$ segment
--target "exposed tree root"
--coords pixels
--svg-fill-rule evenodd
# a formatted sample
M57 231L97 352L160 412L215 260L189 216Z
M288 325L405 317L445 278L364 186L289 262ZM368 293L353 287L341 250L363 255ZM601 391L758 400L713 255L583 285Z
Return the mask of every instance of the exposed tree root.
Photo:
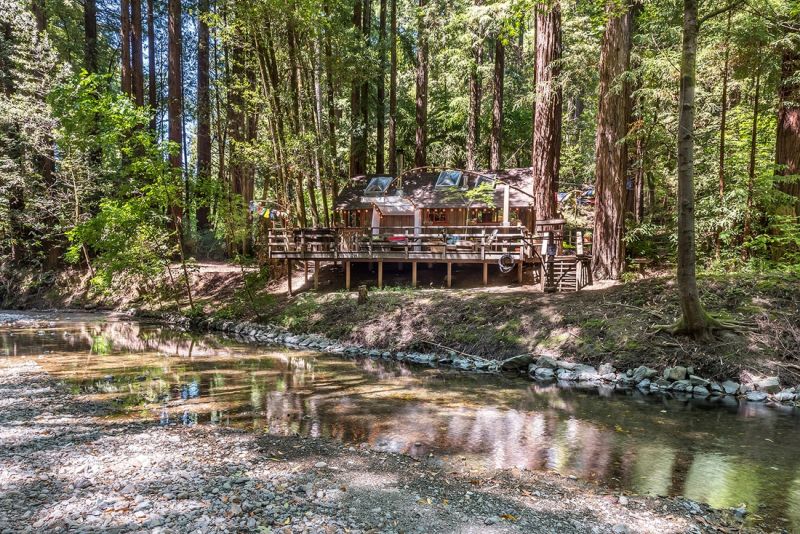
M666 324L654 325L652 334L662 333L666 333L673 336L689 336L699 341L710 341L718 337L722 332L731 332L739 334L743 334L746 332L753 332L758 330L757 326L753 323L749 322L718 318L710 314L706 314L704 325L688 325L682 317L672 324Z

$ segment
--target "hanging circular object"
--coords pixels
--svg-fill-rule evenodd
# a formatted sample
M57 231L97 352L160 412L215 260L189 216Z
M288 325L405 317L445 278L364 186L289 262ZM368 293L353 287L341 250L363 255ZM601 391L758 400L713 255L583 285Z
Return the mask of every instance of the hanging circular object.
M501 256L498 260L498 265L501 272L505 274L511 272L514 268L516 263L514 258L511 254L507 253Z

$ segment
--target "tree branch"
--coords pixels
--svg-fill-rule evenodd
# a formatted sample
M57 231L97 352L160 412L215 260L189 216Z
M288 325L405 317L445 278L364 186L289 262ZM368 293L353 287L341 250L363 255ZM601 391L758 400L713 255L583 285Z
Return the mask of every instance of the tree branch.
M728 4L715 10L700 18L698 22L698 26L702 25L702 24L710 19L734 9L740 5L746 2L743 0L733 0Z

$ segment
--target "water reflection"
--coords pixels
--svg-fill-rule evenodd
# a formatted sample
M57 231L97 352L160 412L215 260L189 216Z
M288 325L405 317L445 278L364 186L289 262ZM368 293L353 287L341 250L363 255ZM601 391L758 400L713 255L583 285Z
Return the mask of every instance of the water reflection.
M50 372L71 382L75 390L116 404L125 416L149 418L164 425L193 425L201 423L242 426L281 435L323 436L351 443L367 443L384 450L420 456L431 454L464 456L469 464L492 468L546 469L604 483L639 494L682 495L720 507L746 505L750 511L773 522L788 521L787 527L800 530L800 421L795 411L779 411L726 399L709 402L688 398L664 398L635 392L565 390L502 377L474 376L432 369L412 370L405 366L381 361L346 361L318 355L248 347L213 336L193 337L154 326L127 321L72 318L42 328L0 328L0 346L5 356L35 356Z

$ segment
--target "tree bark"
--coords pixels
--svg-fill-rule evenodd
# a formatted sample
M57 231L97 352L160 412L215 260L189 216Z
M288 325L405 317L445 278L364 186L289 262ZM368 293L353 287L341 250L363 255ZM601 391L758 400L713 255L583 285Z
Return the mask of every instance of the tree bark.
M390 66L389 111L389 171L393 176L400 172L397 167L397 67L397 0L391 0L390 28Z
M538 6L536 20L536 63L535 70L536 94L532 154L532 169L534 180L535 214L537 220L555 218L557 211L557 197L560 167L560 153L562 134L562 94L558 78L559 70L557 63L561 56L561 12L559 3L554 3L549 10L542 6Z
M492 84L493 86L493 97L492 118L490 148L490 168L493 170L500 170L502 166L502 140L503 118L503 97L504 81L505 59L505 48L499 36L495 39L494 54L494 67Z
M625 267L624 222L628 155L625 139L628 130L629 84L622 79L630 65L632 16L629 6L624 6L627 11L621 12L618 4L612 1L607 4L606 12L609 18L602 43L599 72L599 88L596 139L595 190L596 202L593 237L592 268L597 278L619 279Z
M782 54L777 134L776 143L776 160L778 180L776 184L778 190L792 197L786 199L778 209L778 214L791 216L796 220L800 213L800 50L794 49L786 49Z
M169 161L171 166L179 173L182 168L182 113L183 109L182 86L182 69L181 62L182 38L181 17L182 13L180 0L168 0L168 139L173 145L170 150ZM179 206L173 206L172 211L176 220L180 219L180 210Z
M750 151L748 169L748 180L745 211L744 218L742 240L742 258L746 260L749 256L747 245L748 240L752 237L752 214L754 199L755 178L757 147L758 121L759 117L761 72L760 67L756 73L752 123L751 128Z
M121 57L121 84L122 90L125 94L132 95L131 51L131 42L130 31L131 27L130 12L130 4L129 0L120 0L120 35Z
M201 187L210 179L211 163L211 132L210 99L209 54L210 38L207 18L209 14L209 0L198 0L198 30L197 37L198 41L197 56L197 139L196 143L197 163L197 180L201 184L200 191L206 191L208 187ZM208 230L210 226L210 212L209 199L207 195L201 194L197 199L198 203L196 215L198 231Z
M724 207L724 198L726 182L725 160L727 116L728 97L729 55L729 44L731 25L732 11L728 11L727 22L722 79L722 85L720 125L720 134L718 164L718 184L720 208ZM715 231L715 254L718 260L721 255L721 240L720 238L721 228L717 227Z
M131 18L131 28L130 32L131 44L131 89L135 105L141 108L144 104L144 87L143 54L141 0L130 0Z
M385 81L386 59L386 14L387 0L380 0L379 17L379 42L380 68L377 83L376 124L376 173L381 174L385 172Z
M351 177L365 174L366 170L366 155L362 152L361 140L364 135L366 125L362 123L361 104L361 99L362 95L360 85L357 79L354 79L351 86L350 108L351 126L349 160L349 173ZM357 32L362 29L362 0L354 0L352 23Z
M711 320L702 306L696 282L695 208L694 203L694 162L693 158L694 144L695 90L697 44L699 29L697 0L684 0L682 53L680 73L681 81L679 100L679 114L677 148L678 164L678 210L677 279L682 317L677 326L676 333L682 333L701 339L709 337Z
M97 72L97 19L96 0L84 0L84 41L85 45L84 58L84 66L87 72L91 74Z
M333 54L332 50L330 30L327 30L325 37L325 53L326 87L327 123L327 149L330 173L329 176L331 187L332 198L334 202L339 192L337 176L338 168L337 158L336 127L336 105L333 74ZM329 6L326 2L326 10Z
M31 5L31 9L34 15L37 32L41 33L47 30L47 12L46 7L45 0L32 0Z
M427 165L427 142L428 128L427 124L428 106L428 38L425 23L424 9L428 0L419 0L418 31L417 56L416 89L415 111L416 117L415 152L415 167L423 167Z
M369 126L369 105L370 101L369 88L369 79L365 77L361 86L361 95L360 99L362 132L359 141L360 158L362 158L364 163L364 173L366 173L369 166L368 140ZM371 20L371 0L363 0L363 15L362 30L365 46L370 48Z
M156 61L155 38L154 17L153 0L147 0L147 18L148 62L148 103L151 109L150 129L155 133L157 125L157 112L158 106L156 76Z
M482 94L482 87L480 75L480 70L483 60L483 40L477 35L475 35L472 50L472 62L470 66L469 77L469 103L466 146L466 164L467 170L476 170L478 167L478 157L480 134L480 118Z

